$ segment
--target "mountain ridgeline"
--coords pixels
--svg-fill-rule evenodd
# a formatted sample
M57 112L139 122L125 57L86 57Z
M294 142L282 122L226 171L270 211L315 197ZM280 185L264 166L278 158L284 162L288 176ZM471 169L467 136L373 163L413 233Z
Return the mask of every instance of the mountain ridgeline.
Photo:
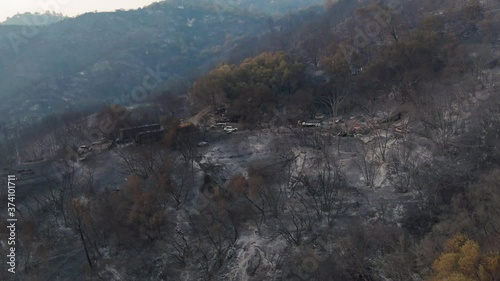
M76 109L83 105L109 103L115 99L130 92L135 86L142 85L143 79L148 73L148 69L159 69L163 73L170 73L169 77L164 76L162 79L187 76L191 72L217 62L217 57L224 56L224 51L236 46L238 37L247 36L258 30L263 21L256 16L226 13L223 22L215 10L196 5L180 7L172 4L157 4L141 10L109 13L90 13L45 27L0 27L1 69L0 88L1 96L8 102L1 104L7 108L11 104L18 104L16 118L29 116L31 111L37 115Z
M242 9L250 5L249 1L214 2L210 1L164 1L137 10L102 13L89 13L46 26L28 26L0 25L0 95L3 100L0 109L10 116L6 119L27 121L54 113L113 103L118 99L120 104L125 104L123 96L129 95L134 88L142 85L145 77L153 70L161 75L160 87L155 87L154 91L170 90L186 84L200 73L207 71L221 61L230 57L246 56L245 52L257 41L260 34L267 32L269 15L262 12L249 12ZM254 2L261 9L266 8L265 1ZM273 1L275 9L280 1ZM290 1L281 1L285 7Z
M27 12L22 14L17 14L13 16L8 18L4 21L0 23L0 25L7 25L28 26L39 26L48 25L59 22L66 18L63 14L53 12L39 13L31 13Z

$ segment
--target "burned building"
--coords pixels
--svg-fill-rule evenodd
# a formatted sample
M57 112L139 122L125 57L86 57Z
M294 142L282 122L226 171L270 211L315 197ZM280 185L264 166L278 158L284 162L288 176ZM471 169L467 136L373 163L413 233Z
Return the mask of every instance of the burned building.
M320 120L311 120L307 121L298 121L298 125L304 127L321 127L322 123L322 121Z
M153 139L157 139L160 134L162 135L164 131L163 127L159 124L151 124L137 127L133 127L120 130L120 135L116 143L121 143L136 142L140 143L145 140L149 138Z
M160 127L160 129L143 132L138 133L135 137L135 142L138 144L145 144L152 143L160 141L163 137L165 133L164 129Z

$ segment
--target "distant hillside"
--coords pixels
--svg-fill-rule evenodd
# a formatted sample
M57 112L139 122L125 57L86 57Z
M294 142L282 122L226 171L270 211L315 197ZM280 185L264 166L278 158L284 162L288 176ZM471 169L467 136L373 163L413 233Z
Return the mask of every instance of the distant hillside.
M324 0L272 0L274 1L266 0L204 0L207 2L212 2L218 5L225 6L230 6L242 8L246 10L263 12L265 13L282 15L308 6L315 5L322 5L324 2Z
M25 27L11 24L25 21L27 14L8 20L9 24L0 25L0 96L3 100L0 110L5 113L0 120L30 121L50 114L119 102L125 104L135 102L128 98L136 87L143 85L144 80L153 70L163 73L161 87L156 87L153 92L163 91L188 84L200 74L205 72L228 58L246 58L249 52L256 52L252 46L258 43L262 35L269 32L269 12L280 10L287 12L292 8L322 2L322 0L266 1L215 1L167 0L137 10L102 13L89 13L45 26L38 26L28 32ZM61 15L49 14L54 19L61 19Z
M18 14L6 19L5 21L0 23L0 25L17 25L26 26L45 25L49 25L60 21L66 18L64 15L57 13L51 12L47 12L43 14L39 13L32 13L26 12L28 13Z
M10 120L31 120L31 117L40 117L51 113L79 109L83 106L114 102L117 98L126 103L130 101L121 99L130 94L135 87L143 85L144 79L153 70L168 73L168 77L163 76L162 85L166 87L180 82L214 66L230 54L232 50L245 48L239 41L267 30L265 17L235 9L224 11L223 16L214 6L193 2L179 6L179 2L161 2L139 10L104 13L88 13L76 18L70 18L49 26L37 27L32 34L25 34L26 30L19 26L0 25L0 95L4 99L0 106L0 110L9 114Z

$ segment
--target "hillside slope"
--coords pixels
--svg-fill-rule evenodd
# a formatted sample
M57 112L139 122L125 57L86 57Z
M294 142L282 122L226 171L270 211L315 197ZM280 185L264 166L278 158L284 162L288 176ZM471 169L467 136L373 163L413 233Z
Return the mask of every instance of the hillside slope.
M175 83L216 63L227 54L226 52L237 46L238 39L262 32L266 22L261 16L242 12L237 10L225 11L223 20L219 12L211 6L194 4L180 6L174 3L158 3L140 10L130 11L119 11L112 13L89 13L73 19L68 19L53 25L40 27L0 26L0 95L4 100L0 108L14 120L29 120L30 116L42 116L46 114L70 110L76 110L84 106L111 102L129 93L134 87L142 85L145 78L151 71L161 72L161 84Z

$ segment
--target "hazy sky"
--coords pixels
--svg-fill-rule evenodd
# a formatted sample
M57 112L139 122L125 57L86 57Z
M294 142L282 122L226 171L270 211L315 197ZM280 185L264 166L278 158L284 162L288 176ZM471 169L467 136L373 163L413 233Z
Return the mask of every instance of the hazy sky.
M152 0L0 0L0 21L4 20L8 17L12 16L18 13L31 12L44 12L48 10L64 14L69 16L73 16L87 12L94 11L113 11L117 9L133 9L145 6L158 1Z

